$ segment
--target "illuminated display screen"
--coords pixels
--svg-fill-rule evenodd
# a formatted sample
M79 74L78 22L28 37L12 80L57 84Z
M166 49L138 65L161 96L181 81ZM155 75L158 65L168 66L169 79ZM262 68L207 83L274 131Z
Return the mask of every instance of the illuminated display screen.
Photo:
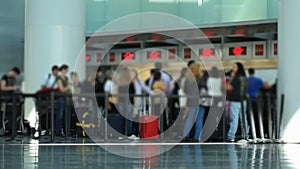
M115 59L116 53L114 52L110 52L109 55L109 61L111 62L115 62L116 60Z
M274 49L273 54L276 55L278 54L278 47L277 43L274 43Z
M215 57L215 52L214 48L202 48L204 49L199 49L199 56L202 58L211 57Z
M102 60L102 53L98 52L100 53L97 53L97 57L96 61L99 62L103 61Z
M169 55L169 59L176 59L176 50L174 49L169 49L168 51Z
M232 56L238 56L247 55L247 47L243 46L236 46L232 47L229 47L229 55Z
M122 60L134 60L135 58L135 53L133 52L125 52L123 53L122 54Z
M85 57L85 61L88 62L92 61L91 60L91 56L90 55L86 55Z
M256 44L255 47L255 55L258 56L264 56L264 45L262 44Z
M148 60L152 60L161 59L161 51L153 50L152 51L148 51L147 54L147 58Z
M184 59L190 59L192 55L191 54L191 49L189 48L185 48L184 51Z

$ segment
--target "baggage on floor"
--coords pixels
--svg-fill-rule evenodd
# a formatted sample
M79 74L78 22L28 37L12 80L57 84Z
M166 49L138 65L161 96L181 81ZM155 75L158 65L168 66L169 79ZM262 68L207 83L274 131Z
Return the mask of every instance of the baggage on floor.
M108 137L115 138L121 137L124 136L125 126L125 119L121 114L117 113L109 113L107 119L108 126L107 127L107 133Z
M159 116L152 115L154 116L148 115L150 116L144 116L140 117L140 134L141 138L150 139L157 139L159 136L158 121L159 123Z

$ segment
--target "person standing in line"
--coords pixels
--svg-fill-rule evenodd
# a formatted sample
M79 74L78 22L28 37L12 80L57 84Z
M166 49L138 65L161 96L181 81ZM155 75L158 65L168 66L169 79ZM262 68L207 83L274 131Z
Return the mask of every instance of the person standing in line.
M52 66L51 73L50 73L46 75L45 76L44 81L42 85L42 88L57 88L57 84L56 82L58 75L59 71L59 67L57 65L53 65L55 66Z
M58 100L58 108L56 116L55 125L55 135L60 136L64 136L63 123L64 113L66 101L64 97L59 97ZM65 75L67 74L69 69L68 65L65 65L65 64L61 66L59 70L61 72L57 79L57 83L59 90L60 93L69 93L70 91L68 77Z
M162 82L163 80L166 85L167 89L168 90L164 90L164 92L166 95L170 95L171 94L173 89L172 88L171 79L170 75L163 71L162 70L162 63L160 62L155 62L154 66L156 70L160 72L161 80ZM161 132L165 131L169 127L170 121L169 116L170 118L170 113L173 113L169 110L170 111L163 110L163 114L162 112L159 118L160 119L160 123L159 121L161 127L160 128L162 129ZM149 80L148 86L151 88L153 87L154 79L154 75L152 75ZM168 107L172 107L170 105L170 101L166 98L163 104L161 105L167 105ZM157 113L156 111L155 113Z
M105 84L107 80L107 78L103 72L102 68L98 68L95 80L95 93L98 94L105 94L104 87ZM103 112L105 105L105 97L103 96L97 96L96 98L98 106L101 112L103 113Z
M255 70L253 68L249 68L248 71L249 76L248 79L248 90L247 90L250 97L251 102L252 106L253 114L255 123L256 135L258 136L260 134L259 129L259 125L257 105L257 96L259 92L259 91L263 86L264 85L262 80L259 78L255 76Z
M188 70L186 74L186 78L184 86L184 91L187 97L187 102L184 114L182 118L184 121L186 118L183 134L184 139L181 141L186 142L190 140L188 138L191 133L191 129L195 121L195 132L191 141L194 142L199 142L203 124L203 117L205 110L205 108L201 105L200 104L199 97L200 91L206 88L204 79L201 77L200 70L200 64L196 63L193 63L189 66L190 70Z
M134 105L136 111L134 111L134 118L136 119L140 119L137 117L139 117L143 114L144 108L144 104L147 104L143 102L144 98L144 97L139 96L143 94L143 92L144 92L150 95L150 94L154 94L153 93L149 87L138 77L138 73L137 70L133 69L130 69L130 77L132 82L134 86L135 95L138 95L132 100L135 102L130 104ZM137 122L133 122L133 134L128 138L135 140L140 138L136 137L139 135L139 123Z
M232 69L233 73L232 79L230 81L227 87L227 89L232 91L231 95L229 96L230 106L230 127L228 132L226 141L230 142L234 142L235 140L235 135L238 128L238 122L240 118L240 120L242 127L242 135L244 135L246 140L248 139L248 127L246 111L246 102L245 98L247 90L247 80L245 72L244 67L240 62L235 62ZM243 108L242 106L243 103Z
M20 69L16 67L14 67L9 71L7 75L3 75L0 82L0 91L1 109L2 110L7 102L12 102L12 97L13 93L19 90L20 90L20 86L16 85L16 78L19 74L20 76ZM11 130L12 122L12 113L6 113L6 118L7 119L9 124L7 124L8 130ZM1 121L0 129L1 129L3 121L1 111L0 112L0 123ZM2 112L3 113L5 113L6 112Z

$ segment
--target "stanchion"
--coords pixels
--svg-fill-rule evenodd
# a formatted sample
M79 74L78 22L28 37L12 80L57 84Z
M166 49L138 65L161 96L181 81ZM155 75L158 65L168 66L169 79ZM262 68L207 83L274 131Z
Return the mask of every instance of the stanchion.
M51 109L51 142L55 141L54 140L54 131L55 133L54 128L54 92L51 92L50 95Z
M105 127L104 125L105 129L104 133L104 137L105 143L108 139L108 135L107 137L108 133L108 130L107 132L108 126L107 127L108 119L107 121L108 117L108 94L105 94L105 104L104 117L104 121Z
M240 103L241 105L241 122L242 136L243 139L247 139L246 136L247 138L247 133L245 125L246 117L243 115L245 115L244 100L244 96L242 96L241 99Z
M15 138L16 132L16 105L17 107L16 102L17 104L16 100L16 96L14 93L12 96L13 105L12 106L12 128L11 139L13 140Z
M281 100L280 111L280 115L279 122L277 130L278 132L277 139L281 140L279 139L281 139L281 135L282 121L283 116L284 104L285 98L284 94L281 94Z
M262 141L263 140L265 139L264 136L264 130L262 116L263 118L262 113L262 99L263 98L259 97L257 99L257 108L258 112L257 110L258 116L259 130Z
M272 115L271 106L270 93L267 93L266 96L267 107L267 111L268 127L268 135L270 139L273 138L272 127Z
M252 106L251 100L248 96L247 99L247 103L248 111L250 119L251 130L253 139L253 143L257 143L258 142L256 134L256 131L254 118Z

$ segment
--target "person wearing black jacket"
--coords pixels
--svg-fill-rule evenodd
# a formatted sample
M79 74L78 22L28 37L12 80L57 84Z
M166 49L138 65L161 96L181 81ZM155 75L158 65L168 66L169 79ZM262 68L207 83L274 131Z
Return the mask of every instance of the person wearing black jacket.
M244 68L242 64L238 62L235 62L233 66L233 74L227 87L228 89L232 91L231 95L229 96L230 106L230 127L227 136L227 141L232 142L236 141L235 140L235 135L238 128L238 124L239 118L242 125L242 133L246 140L247 138L248 140L248 126L246 112L246 102L245 97L246 99L247 85L247 80ZM242 106L241 102L243 103L243 108Z

